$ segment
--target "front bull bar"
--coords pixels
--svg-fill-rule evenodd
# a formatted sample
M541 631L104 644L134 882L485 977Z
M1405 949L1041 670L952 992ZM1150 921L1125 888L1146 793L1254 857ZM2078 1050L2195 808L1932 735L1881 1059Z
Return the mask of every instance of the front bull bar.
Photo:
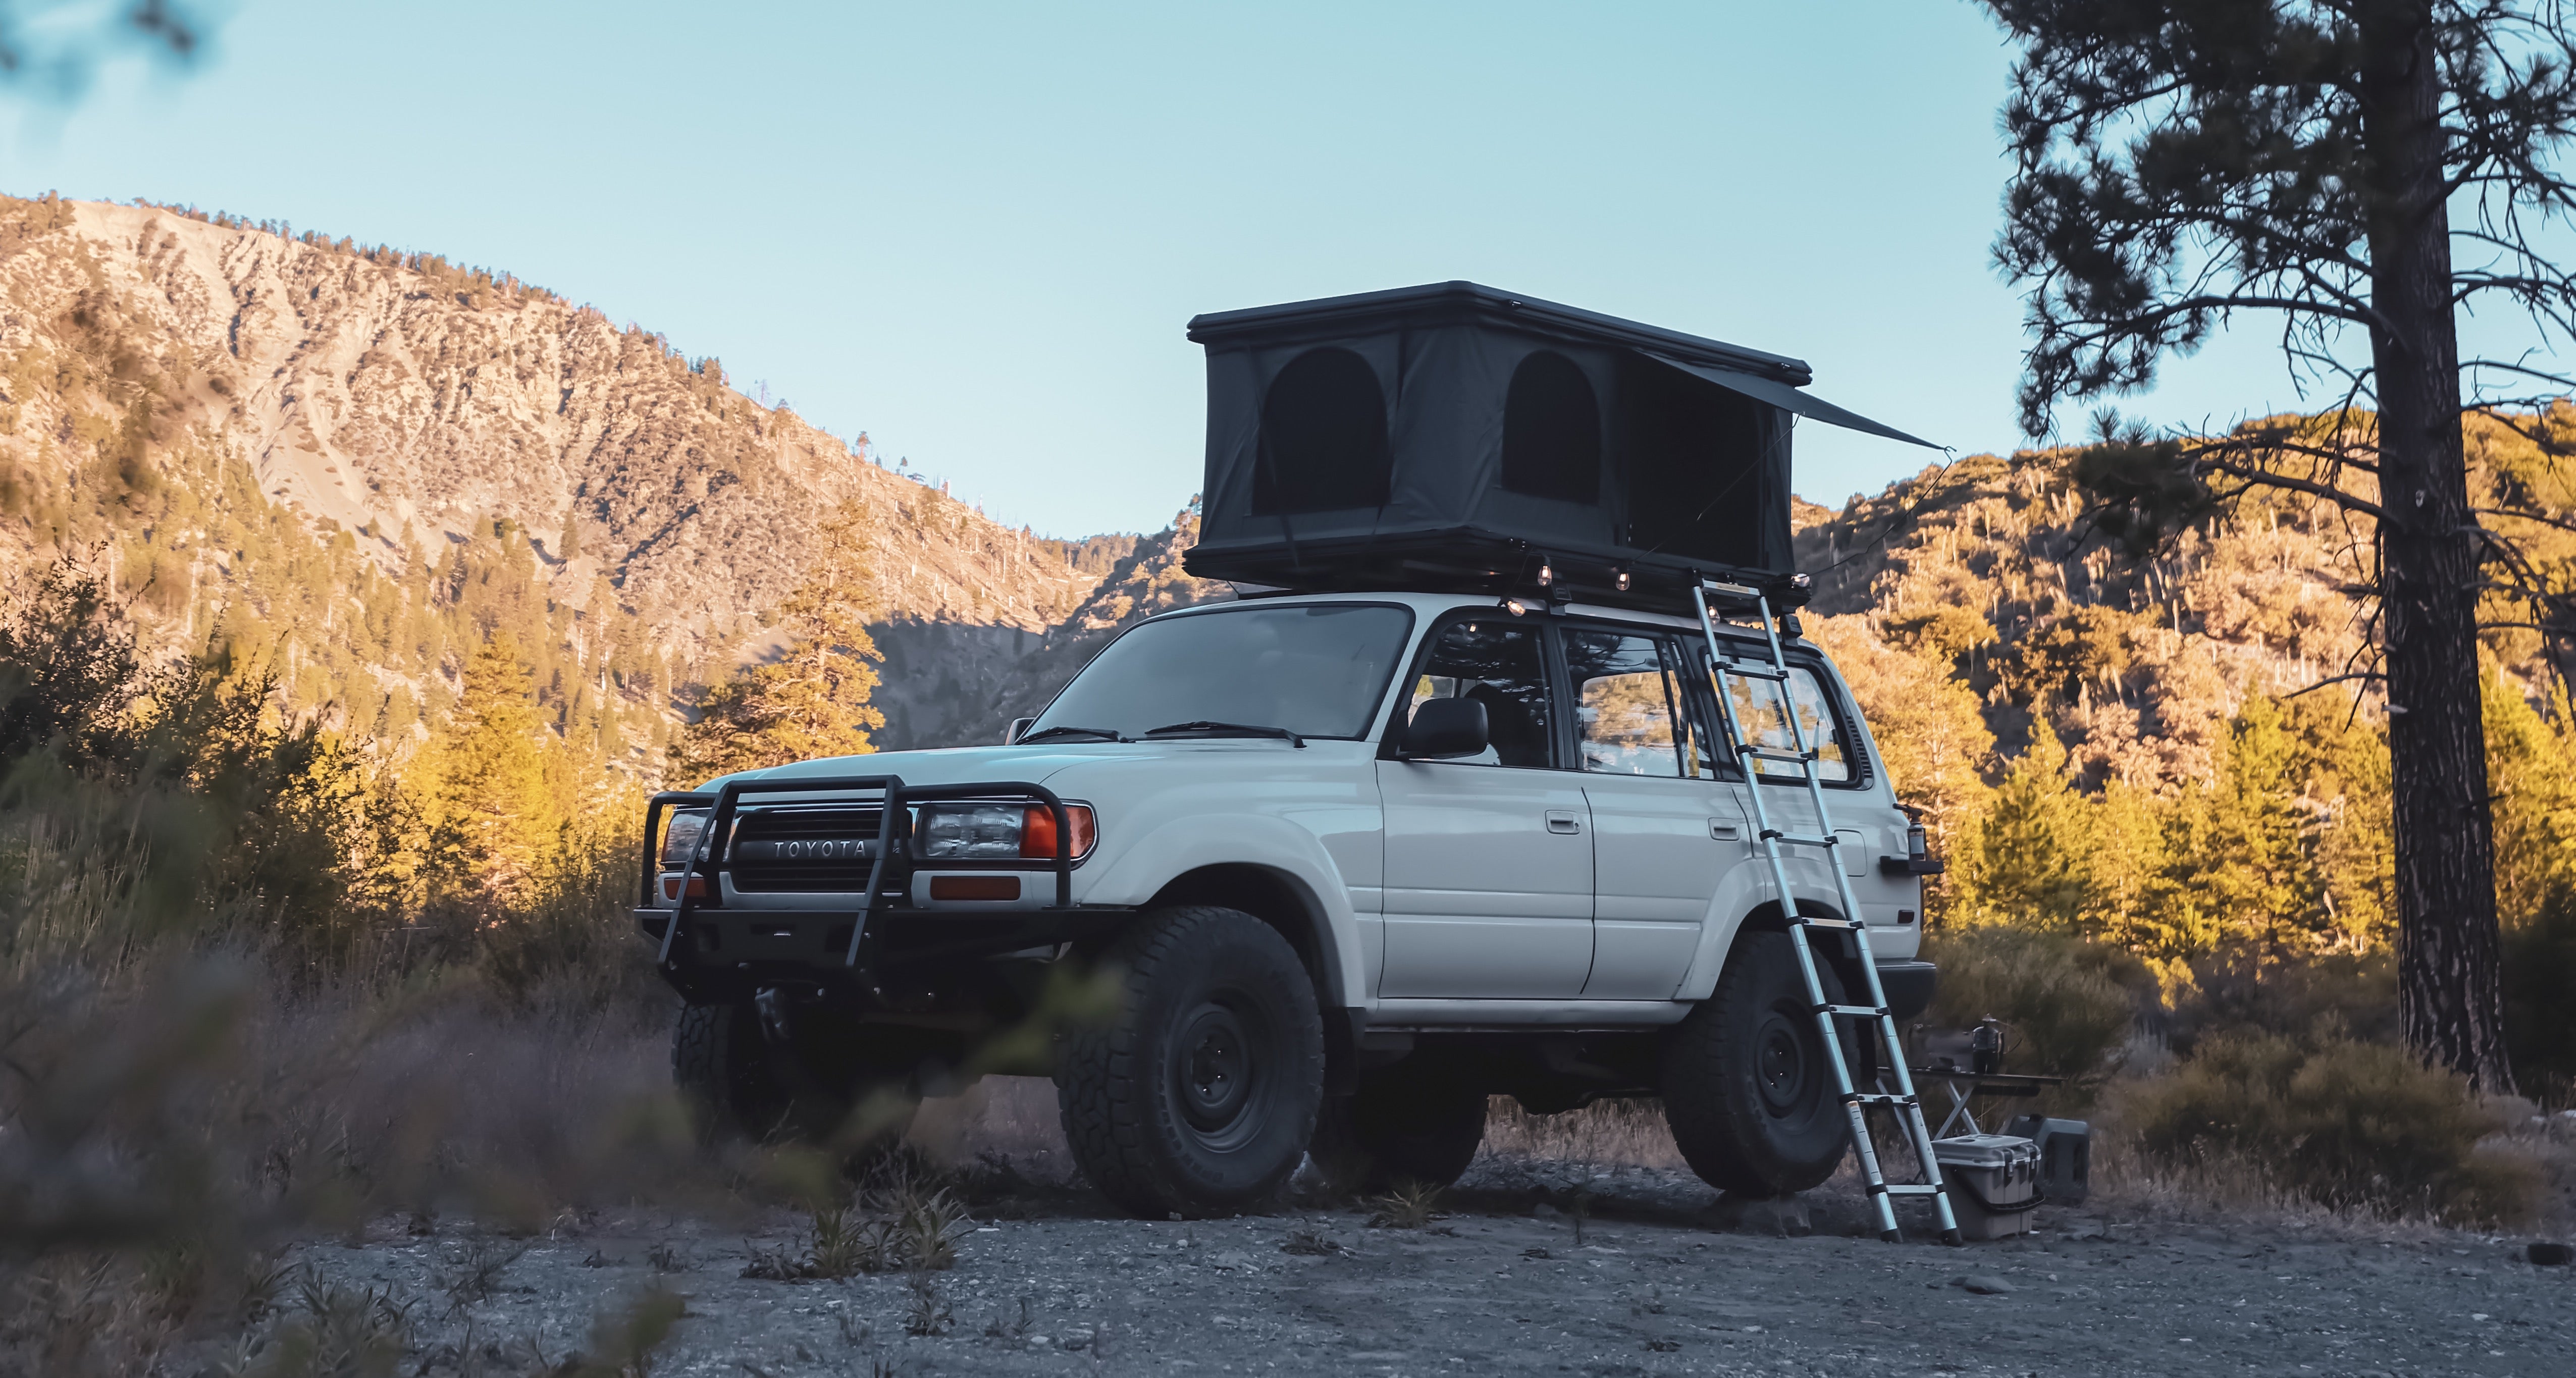
M1030 801L1046 805L1055 820L1054 903L1037 912L1062 913L1077 909L1072 900L1073 834L1068 810L1056 793L1034 782L992 782L908 787L899 776L891 774L768 781L730 781L714 793L678 791L656 793L648 803L642 864L642 906L657 907L661 863L659 837L663 814L681 805L714 804L713 812L684 870L678 905L665 924L656 963L669 972L676 944L702 895L723 895L723 879L731 870L731 835L744 795L881 792L883 804L867 882L866 903L858 913L843 960L844 968L857 968L863 941L873 923L887 912L886 881L896 879L908 904L911 874L920 868L909 854L910 810L916 804L959 800ZM1015 859L943 861L938 870L1019 869Z

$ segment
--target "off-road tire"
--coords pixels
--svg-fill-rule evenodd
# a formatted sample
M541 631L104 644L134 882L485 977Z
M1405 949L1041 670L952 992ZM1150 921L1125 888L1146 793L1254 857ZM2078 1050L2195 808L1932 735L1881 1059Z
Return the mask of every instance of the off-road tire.
M1831 1176L1850 1143L1848 1113L1835 1097L1832 1073L1787 932L1755 931L1739 937L1711 997L1672 1030L1660 1061L1664 1110L1678 1148L1698 1177L1722 1191L1765 1197L1783 1196L1815 1187ZM1843 984L1820 952L1818 966L1827 1001L1841 1002ZM1856 1052L1854 1039L1844 1039L1847 1058Z
M1325 1097L1309 1153L1330 1189L1339 1194L1383 1193L1405 1182L1441 1189L1453 1184L1471 1163L1482 1143L1489 1101L1483 1090L1442 1075L1442 1068L1404 1063L1363 1077L1354 1094Z
M1295 1170L1314 1131L1324 1072L1323 1030L1311 978L1283 936L1248 913L1225 908L1192 906L1159 910L1144 916L1101 955L1102 967L1117 972L1123 1000L1110 1021L1067 1034L1055 1075L1062 1123L1073 1157L1091 1183L1122 1208L1148 1218L1231 1214L1272 1196Z
M753 1005L746 1003L685 1006L674 1029L672 1052L673 1079L693 1118L702 1142L715 1143L745 1139L760 1143L788 1132L795 1099L775 1076Z
M673 1034L673 1078L691 1112L702 1141L710 1144L746 1140L759 1143L799 1140L854 1152L881 1148L901 1136L912 1118L904 1067L868 1063L862 1047L811 1048L809 1055L772 1046L764 1035L756 1005L741 1003L684 1007ZM853 1122L852 1111L865 1104L870 1112L866 1125ZM898 1098L891 1104L879 1093L889 1091Z

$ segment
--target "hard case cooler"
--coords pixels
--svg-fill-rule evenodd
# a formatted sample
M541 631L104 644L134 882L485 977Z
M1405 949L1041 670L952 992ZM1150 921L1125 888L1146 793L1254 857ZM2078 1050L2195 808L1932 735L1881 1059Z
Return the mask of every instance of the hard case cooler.
M1992 1240L2028 1232L2037 1206L2042 1200L2038 1183L2041 1157L2038 1145L2027 1138L1979 1133L1937 1140L1932 1144L1962 1236L1970 1240Z

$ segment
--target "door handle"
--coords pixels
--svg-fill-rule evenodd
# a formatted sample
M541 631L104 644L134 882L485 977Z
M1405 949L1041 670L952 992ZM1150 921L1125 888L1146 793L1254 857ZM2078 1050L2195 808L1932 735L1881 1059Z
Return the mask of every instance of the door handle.
M1741 832L1739 824L1727 820L1708 819L1710 837L1715 840L1726 841L1740 840Z
M1577 815L1570 811L1551 811L1546 814L1546 828L1551 833L1572 835L1582 833L1582 824Z

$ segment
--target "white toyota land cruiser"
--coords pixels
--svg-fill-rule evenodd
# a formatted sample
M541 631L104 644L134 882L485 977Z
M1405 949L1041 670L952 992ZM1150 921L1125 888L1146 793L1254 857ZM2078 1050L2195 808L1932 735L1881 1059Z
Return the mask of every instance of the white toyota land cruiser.
M1661 1096L1682 1152L1712 1186L1767 1195L1811 1187L1831 1171L1849 1137L1748 814L1744 773L1724 757L1701 628L1678 617L1448 595L1331 593L1218 603L1140 622L1105 649L1011 744L814 761L721 779L676 804L646 925L690 1005L674 1051L681 1082L756 1131L795 1117L799 1092L833 1115L874 1081L938 1092L983 1040L1027 1015L1057 963L1114 963L1125 990L1115 1018L1067 1038L1053 1068L1071 1150L1090 1179L1121 1206L1152 1215L1232 1212L1280 1185L1308 1150L1343 1185L1454 1181L1478 1149L1490 1094L1548 1114L1606 1096ZM1895 802L1865 726L1825 656L1792 649L1793 689L1892 1006L1904 1018L1928 1000L1932 968L1917 961L1920 840ZM1822 859L1791 860L1799 904L1833 914L1839 892ZM1801 782L1761 783L1775 827L1815 829ZM1786 749L1786 725L1749 690L1735 705L1748 730ZM860 932L869 873L901 878ZM705 848L712 827L730 838L719 864Z
M674 1042L676 1076L702 1107L748 1131L828 1133L876 1088L938 1095L983 1072L1051 1073L1072 1152L1095 1186L1146 1215L1230 1213L1279 1187L1306 1154L1343 1187L1452 1182L1475 1155L1493 1094L1544 1115L1606 1097L1657 1097L1697 1173L1722 1190L1777 1196L1823 1181L1852 1140L1838 1077L1869 1086L1883 1040L1824 1035L1870 989L1866 952L1895 1019L1927 1005L1935 973L1915 958L1926 858L1843 682L1782 609L1804 601L1790 541L1788 443L1794 416L1909 438L1807 395L1799 361L1456 283L1197 318L1211 373L1206 508L1190 571L1274 592L1157 616L1125 630L1006 744L812 761L728 777L653 801L639 922L687 1005ZM1117 983L1114 1013L1069 1024L1051 1046L1013 1036L1054 1014L1070 972ZM1743 595L1704 622L1694 601L1709 588ZM1812 990L1796 944L1817 954Z

